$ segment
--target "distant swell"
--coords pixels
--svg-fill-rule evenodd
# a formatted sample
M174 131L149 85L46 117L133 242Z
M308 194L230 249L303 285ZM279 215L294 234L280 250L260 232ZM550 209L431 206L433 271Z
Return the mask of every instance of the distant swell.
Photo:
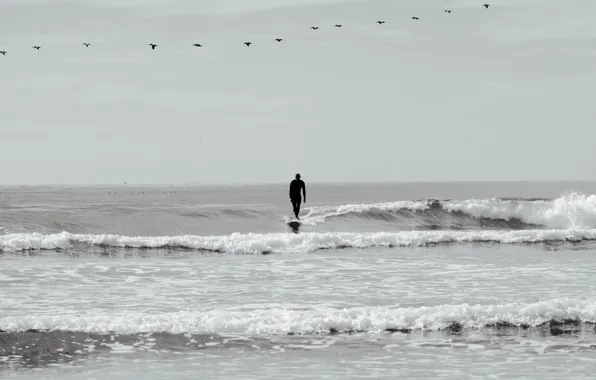
M486 305L471 305L467 304L420 307L358 307L346 309L318 308L299 310L280 308L250 310L246 311L228 310L195 311L191 310L157 314L124 312L42 315L6 316L0 317L0 329L9 332L32 330L73 331L92 333L106 333L110 332L125 333L204 333L266 335L309 334L333 331L352 331L369 332L449 329L455 326L462 328L481 328L489 326L509 326L534 327L549 323L566 323L573 322L596 323L596 303L592 301L569 299L555 299L533 303L517 303Z
M596 228L596 195L589 195L572 193L553 200L535 199L515 199L451 200L441 201L437 200L405 201L371 204L355 204L332 207L312 207L304 219L306 223L317 224L339 218L348 218L353 217L387 221L408 226L414 229L469 229L478 228L501 229L524 229L551 228L555 229Z
M262 234L234 234L222 236L178 236L138 237L115 235L99 235L62 233L45 235L36 233L30 234L9 234L0 236L0 251L50 250L74 248L78 245L109 247L154 249L161 248L182 248L233 254L290 253L308 253L323 249L348 248L397 247L421 246L438 244L483 242L505 244L520 244L562 242L575 242L596 240L596 229L574 229L572 230L516 230L512 231L492 230L446 231L410 231L367 233L354 233L350 232L340 233L304 233L296 234L284 233Z
M200 211L190 211L184 210L176 212L181 216L196 219L216 219L219 217L244 218L247 219L259 217L268 216L268 215L264 213L257 210L250 209L232 208L205 208Z

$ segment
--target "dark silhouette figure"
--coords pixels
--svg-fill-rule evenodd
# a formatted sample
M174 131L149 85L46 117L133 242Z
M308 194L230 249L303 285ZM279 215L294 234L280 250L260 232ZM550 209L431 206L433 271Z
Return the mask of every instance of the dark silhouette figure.
M449 13L453 12L450 10L445 10L444 12Z
M320 28L318 27L314 26L310 28L313 30L317 30Z
M385 21L377 21L378 24L381 25L385 23Z
M0 51L0 55L1 53L4 57L7 53L6 51Z
M335 26L336 28L340 28L343 26L340 24L336 24Z
M33 46L34 49L39 50L40 50L40 46Z
M202 47L202 45L200 44L193 44L193 46L198 47Z
M487 10L489 8L490 4L483 4L483 5Z
M304 197L304 203L306 203L306 196L305 183L299 178L301 178L300 174L296 174L295 179L291 183L289 189L289 196L293 207L293 211L296 217L296 219L300 219L299 216L301 201L301 190Z
M252 45L252 42L246 42L244 43L247 47L251 47L249 46Z
M153 44L149 44L150 47L151 45L152 50L156 50L154 49L159 45Z
M84 47L89 47L90 45L90 43L83 43L82 45L86 46Z
M411 17L411 19L415 20L419 20L419 17L413 16L415 17Z
M275 41L280 42L282 42L284 40L280 38L276 38Z

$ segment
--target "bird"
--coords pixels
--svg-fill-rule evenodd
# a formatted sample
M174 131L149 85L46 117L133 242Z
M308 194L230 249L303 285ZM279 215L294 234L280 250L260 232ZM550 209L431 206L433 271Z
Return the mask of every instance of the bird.
M450 10L445 10L444 12L449 13L453 12Z
M489 8L490 4L483 4L483 5L487 10Z
M340 28L343 26L340 24L336 24L335 27Z
M249 46L252 45L252 42L244 42L244 43L247 47L251 47Z
M154 49L159 45L153 44L149 44L150 47L151 45L152 50L156 50Z
M419 20L419 17L414 16L412 17L410 18L414 20Z
M33 46L34 49L40 50L40 46Z
M311 29L314 30L318 30L319 28L320 27L312 26Z
M0 51L0 55L1 53L3 56L7 54L7 52L5 51Z
M280 38L276 38L275 41L280 42L282 42L284 40Z
M376 22L380 25L385 23L385 21L378 21Z
M90 43L83 43L82 45L86 46L87 47L91 46L90 45Z
M197 43L196 43L194 44L193 45L193 46L198 47L202 47L202 45Z

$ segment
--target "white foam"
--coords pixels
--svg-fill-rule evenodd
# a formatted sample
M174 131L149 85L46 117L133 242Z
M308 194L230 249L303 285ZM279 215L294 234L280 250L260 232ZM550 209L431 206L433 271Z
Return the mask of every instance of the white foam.
M596 195L590 195L575 193L571 193L550 201L514 201L494 199L480 200L448 201L443 204L444 209L451 211L461 211L475 217L482 217L504 219L516 218L528 223L544 225L550 228L596 228Z
M62 233L58 234L44 235L36 233L30 234L12 234L0 236L0 251L15 251L43 249L51 250L68 248L75 244L127 248L151 248L176 247L236 254L281 253L307 253L319 250L351 247L355 248L423 246L432 244L451 243L489 242L508 244L596 240L596 229L569 229L567 230L521 230L505 231L501 230L413 231L364 233L343 232L293 234L289 233L256 234L234 234L222 236L180 236L136 237L116 235L98 235Z
M67 248L71 246L71 234L65 233L45 235L37 233L31 233L29 234L21 233L15 234L7 234L0 237L0 251L6 251L13 252L31 249L54 249Z
M596 301L561 298L533 303L515 303L491 305L471 305L467 304L420 307L361 307L346 309L318 308L296 310L281 308L244 311L213 310L208 312L198 311L184 311L157 314L137 313L113 313L78 315L33 315L0 317L0 328L9 331L23 331L29 329L77 331L100 333L114 332L121 333L137 333L158 332L181 333L189 332L201 333L274 334L301 333L315 333L335 328L341 330L357 330L371 332L378 332L389 328L433 330L443 329L455 322L467 328L478 328L502 322L518 325L537 326L554 319L559 320L570 319L592 322L596 322Z

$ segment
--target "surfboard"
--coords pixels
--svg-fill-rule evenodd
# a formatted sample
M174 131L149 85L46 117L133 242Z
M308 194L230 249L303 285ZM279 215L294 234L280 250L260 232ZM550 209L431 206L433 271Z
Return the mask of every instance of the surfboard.
M287 223L288 226L293 227L300 227L301 223L300 222L296 220L297 221L291 221Z

